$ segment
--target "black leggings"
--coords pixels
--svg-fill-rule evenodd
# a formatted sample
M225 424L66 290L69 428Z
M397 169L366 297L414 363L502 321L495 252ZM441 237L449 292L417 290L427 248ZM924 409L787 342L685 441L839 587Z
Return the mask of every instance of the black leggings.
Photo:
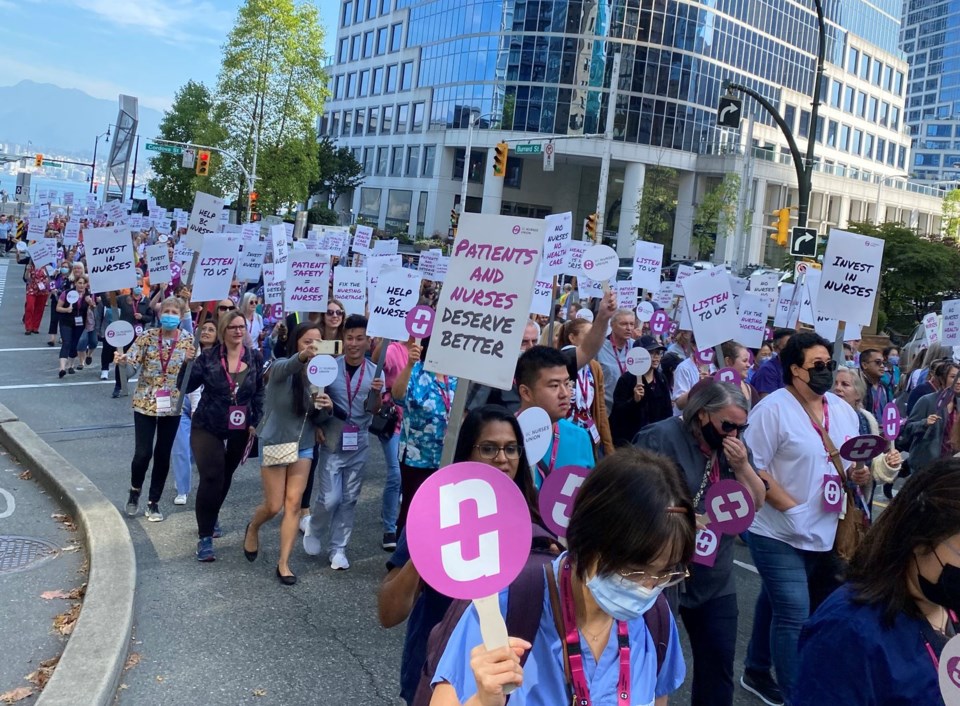
M116 348L110 344L102 336L100 339L102 343L101 352L101 359L100 363L102 372L108 371L114 355ZM116 391L121 389L120 374L120 369L116 365L114 371L115 387ZM134 342L132 342L124 347L124 352L128 351Z
M56 335L58 331L58 327L60 314L56 311L57 301L57 297L51 295L50 302L50 321L48 331L48 335Z
M71 316L69 322L66 320L62 320L59 326L61 339L62 341L59 353L59 359L76 359L78 354L77 350L80 336L83 331L83 326L74 325Z
M159 502L169 473L172 446L179 427L180 416L151 416L134 411L135 449L131 467L131 488L141 489L152 457L153 464L148 500L153 503Z
M199 476L199 483L196 496L195 507L199 538L211 537L221 508L229 491L233 475L243 455L249 436L246 430L228 432L226 441L197 426L193 425L191 431L191 448L195 457Z
M681 607L679 612L689 635L693 660L693 672L691 706L728 706L733 703L734 683L733 674L737 633L738 611L736 595L732 594L711 599L694 609Z
M314 481L321 451L319 443L313 447L313 458L311 461L309 473L306 486L305 486L301 501L301 510L310 510L313 491Z

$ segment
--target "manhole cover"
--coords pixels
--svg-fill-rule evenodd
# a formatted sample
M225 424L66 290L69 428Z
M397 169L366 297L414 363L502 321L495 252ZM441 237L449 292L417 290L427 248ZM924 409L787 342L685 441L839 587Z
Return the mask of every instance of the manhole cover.
M10 573L28 569L40 564L59 555L61 551L57 545L40 539L16 536L6 536L0 535L0 573Z

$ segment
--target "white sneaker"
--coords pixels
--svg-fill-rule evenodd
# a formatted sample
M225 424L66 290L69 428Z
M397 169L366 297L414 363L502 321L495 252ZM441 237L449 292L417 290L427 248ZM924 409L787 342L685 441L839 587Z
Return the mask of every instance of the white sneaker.
M350 566L344 551L340 549L337 549L332 552L330 556L330 565L332 570L348 570Z
M174 505L185 505L187 502L187 494L177 494L173 502Z
M305 524L301 520L301 526L304 530L304 534L302 542L305 553L312 556L316 556L320 554L322 549L322 545L320 539L312 534L309 521Z
M101 371L100 376L100 380L108 380L109 378L109 372L107 371Z
M310 523L311 515L305 515L300 518L299 525L299 529L301 533L306 534Z

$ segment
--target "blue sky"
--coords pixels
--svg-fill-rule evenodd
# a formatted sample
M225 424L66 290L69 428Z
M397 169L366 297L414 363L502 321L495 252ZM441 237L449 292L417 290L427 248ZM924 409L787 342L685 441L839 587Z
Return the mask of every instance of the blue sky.
M0 0L3 36L0 58L0 85L13 85L25 79L79 89L96 97L115 100L119 93L137 96L143 105L162 110L169 106L177 89L190 78L214 87L219 66L220 49L234 21L242 0ZM334 40L337 0L314 0L327 31L326 50L331 54Z

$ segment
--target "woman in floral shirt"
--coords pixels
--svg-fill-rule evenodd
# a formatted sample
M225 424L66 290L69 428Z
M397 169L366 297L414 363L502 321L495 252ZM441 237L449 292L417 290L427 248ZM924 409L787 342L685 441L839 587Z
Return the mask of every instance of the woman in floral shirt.
M153 468L145 516L149 521L158 522L164 519L158 505L169 473L172 446L179 427L177 376L181 368L194 352L194 338L178 328L185 309L184 301L172 296L161 304L160 329L151 329L142 334L125 353L116 351L114 361L117 365L129 363L139 367L139 379L133 398L135 433L135 449L131 467L131 485L126 511L129 516L135 516L139 510L140 493L152 456Z
M401 474L401 503L397 523L397 533L404 527L410 503L416 491L425 480L439 468L444 439L454 394L457 386L457 378L443 375L437 375L424 369L421 359L426 352L430 338L425 338L419 346L413 339L408 344L408 362L392 385L391 392L395 402L402 407L403 411L399 451Z

